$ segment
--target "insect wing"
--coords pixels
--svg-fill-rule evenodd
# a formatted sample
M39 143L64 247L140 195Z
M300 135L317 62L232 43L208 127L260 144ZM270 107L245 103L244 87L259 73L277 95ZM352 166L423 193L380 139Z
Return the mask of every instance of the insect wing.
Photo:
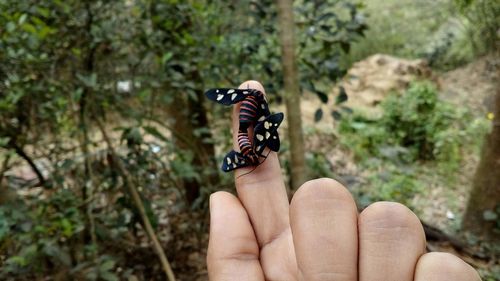
M279 136L277 130L283 120L284 116L283 113L277 113L268 116L262 121L257 124L254 129L254 139L253 146L254 144L254 149L257 155L261 155L266 147L268 147L274 151L278 151L280 146Z
M280 142L279 135L277 131L273 131L271 134L271 136L267 142L267 144L266 144L269 149L275 152L278 152L280 148Z
M245 167L250 165L247 160L245 162L245 157L240 153L233 150L226 154L226 155L223 160L223 162L221 167L222 171L227 172L240 168Z
M212 89L208 90L205 94L207 98L215 102L225 105L231 105L239 102L243 100L250 92L249 90L241 89L217 88L219 89Z

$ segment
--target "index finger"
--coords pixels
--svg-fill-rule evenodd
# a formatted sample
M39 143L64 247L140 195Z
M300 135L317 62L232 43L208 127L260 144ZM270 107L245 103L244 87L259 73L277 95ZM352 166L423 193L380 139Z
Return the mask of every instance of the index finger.
M277 153L271 151L263 163L256 167L252 167L240 168L235 171L236 185L238 196L247 211L255 232L258 243L261 249L261 260L265 272L266 260L271 257L266 254L266 248L272 247L274 252L281 253L290 257L287 266L289 270L295 266L295 259L289 256L294 254L293 251L290 227L289 218L289 203L285 186L282 175ZM239 116L240 104L234 106L232 119L233 139L234 150L239 151L238 141L237 136L239 124L238 117ZM258 81L247 81L240 85L239 88L257 89L265 94L263 86ZM287 258L280 256L281 261L273 261L281 263ZM269 151L265 151L265 156Z

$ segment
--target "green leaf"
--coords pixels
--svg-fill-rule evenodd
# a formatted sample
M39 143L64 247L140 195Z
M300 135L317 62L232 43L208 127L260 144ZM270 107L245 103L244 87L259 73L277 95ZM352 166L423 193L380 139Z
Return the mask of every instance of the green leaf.
M97 83L97 74L95 73L90 74L92 75L84 75L77 73L76 75L79 80L87 87L89 88L93 88L96 87Z
M10 139L9 137L0 137L0 147L5 147L8 143Z
M116 263L114 260L108 259L110 260L107 260L100 265L100 270L103 271L109 271L113 269Z
M169 139L165 137L162 133L157 130L157 128L150 126L143 126L144 131L149 134L165 142L169 142Z
M18 24L22 25L26 20L27 18L27 14L22 14L19 19L18 22Z
M37 30L36 29L34 25L33 27L33 25L29 23L25 23L20 26L25 30L25 31L30 33L33 34L37 34Z
M322 119L323 115L323 110L320 108L318 108L315 113L314 116L314 120L315 122L319 122Z
M64 218L60 221L60 226L61 224L63 234L68 237L72 235L73 233L72 229L73 229L71 222L68 219Z
M42 15L42 16L47 18L47 16L48 18L50 14L50 10L43 7L38 6L37 9L40 15Z
M162 56L161 61L162 65L164 65L173 57L173 53L172 52L168 52L166 53Z
M11 33L12 32L16 29L16 24L10 21L6 24L6 28L7 32Z
M346 102L348 99L347 93L346 92L344 88L345 87L339 86L339 93L336 99L336 105Z
M328 95L322 91L320 91L316 89L314 91L315 93L323 103L327 103L328 101Z
M353 113L353 109L349 107L343 106L341 106L340 109L346 113L348 114L352 114Z
M341 120L342 116L341 113L335 110L334 109L331 113L332 117L336 120L338 121Z
M27 261L24 257L20 256L11 256L7 261L7 263L11 263L16 264L22 267L26 266L27 265Z
M485 210L483 213L483 219L487 221L495 221L498 217L498 216L494 211L490 210Z
M117 281L119 280L118 276L114 273L110 272L101 272L99 276L100 278L106 281Z

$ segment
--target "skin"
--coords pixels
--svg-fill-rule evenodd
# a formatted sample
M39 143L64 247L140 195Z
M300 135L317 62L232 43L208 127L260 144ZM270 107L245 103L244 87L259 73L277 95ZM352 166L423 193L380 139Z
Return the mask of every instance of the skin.
M237 178L253 168L235 170L237 197L227 192L216 192L210 196L211 225L207 259L209 278L214 281L235 280L285 280L289 281L300 280L314 281L318 280L405 281L441 281L445 280L462 281L481 280L476 271L469 265L457 257L444 253L425 253L426 242L423 228L417 216L404 205L391 202L376 202L359 213L350 192L339 183L331 179L318 179L307 182L298 189L289 204L277 154L272 152L266 161L255 169L252 174ZM246 81L239 88L254 88L264 92L263 86L257 81ZM238 104L233 110L233 132L237 132ZM238 149L237 142L234 138L234 148Z

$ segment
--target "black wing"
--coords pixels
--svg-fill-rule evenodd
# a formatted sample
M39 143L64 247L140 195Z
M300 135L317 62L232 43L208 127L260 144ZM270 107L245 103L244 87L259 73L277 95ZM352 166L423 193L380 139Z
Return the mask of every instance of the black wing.
M283 113L276 113L268 116L262 121L257 124L254 129L254 139L253 143L254 149L257 155L261 155L266 147L270 148L273 151L278 151L280 147L280 141L279 136L277 130L283 120L284 116Z
M212 89L208 90L205 94L209 99L215 102L225 105L231 105L239 102L243 100L247 95L251 93L251 90L243 89L221 88L217 88L219 89Z
M221 166L222 171L227 172L240 168L250 166L250 162L246 161L244 156L240 153L233 150L226 154L226 155L223 160L222 167Z

